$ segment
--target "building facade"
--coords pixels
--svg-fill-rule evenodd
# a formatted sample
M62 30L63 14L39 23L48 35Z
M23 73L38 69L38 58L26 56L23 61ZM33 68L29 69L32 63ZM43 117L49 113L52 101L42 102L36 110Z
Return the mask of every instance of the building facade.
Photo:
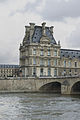
M76 75L80 74L80 50L73 50L65 49L61 49L60 42L59 40L57 44L56 40L54 39L53 32L53 26L49 27L46 27L46 23L42 23L42 26L37 26L33 23L30 23L30 26L25 26L26 31L25 32L25 36L23 40L22 44L20 44L20 67L22 71L22 76L25 77L48 77L65 76L69 76Z
M0 77L6 77L4 78L11 77L15 77L19 76L19 65L12 65L0 64Z

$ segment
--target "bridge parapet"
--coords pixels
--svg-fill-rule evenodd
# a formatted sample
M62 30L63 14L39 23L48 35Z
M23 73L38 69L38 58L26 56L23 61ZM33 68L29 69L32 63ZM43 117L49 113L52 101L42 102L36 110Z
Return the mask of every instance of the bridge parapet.
M67 79L72 78L80 78L80 75L75 75L71 76L61 76L49 77L51 76L47 77L49 76L41 77L34 76L30 77L0 77L0 80L4 80L2 79L6 80L4 79L10 80L14 80L12 79L16 80L15 79L21 80L19 79L25 79L23 80L28 79L40 79L38 80L43 79L62 79L69 78Z

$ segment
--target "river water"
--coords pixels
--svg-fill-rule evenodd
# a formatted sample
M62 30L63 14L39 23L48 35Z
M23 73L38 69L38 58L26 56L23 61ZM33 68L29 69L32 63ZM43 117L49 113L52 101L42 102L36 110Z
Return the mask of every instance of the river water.
M31 93L20 93L18 94L0 94L0 120L80 120L80 97L78 96L65 96L54 94Z

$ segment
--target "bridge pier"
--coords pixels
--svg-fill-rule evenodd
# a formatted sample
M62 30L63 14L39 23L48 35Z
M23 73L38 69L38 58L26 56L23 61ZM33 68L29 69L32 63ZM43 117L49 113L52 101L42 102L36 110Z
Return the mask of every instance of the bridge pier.
M61 85L61 94L70 94L70 87L65 85Z

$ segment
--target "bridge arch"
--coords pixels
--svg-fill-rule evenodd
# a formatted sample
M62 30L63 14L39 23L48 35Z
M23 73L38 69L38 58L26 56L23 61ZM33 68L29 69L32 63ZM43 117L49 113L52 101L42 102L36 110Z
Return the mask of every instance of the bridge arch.
M80 94L80 81L78 81L74 83L71 88L71 94Z
M42 85L39 89L40 92L44 92L53 93L61 93L61 84L62 83L58 82L54 81L56 82L45 83L47 84Z

